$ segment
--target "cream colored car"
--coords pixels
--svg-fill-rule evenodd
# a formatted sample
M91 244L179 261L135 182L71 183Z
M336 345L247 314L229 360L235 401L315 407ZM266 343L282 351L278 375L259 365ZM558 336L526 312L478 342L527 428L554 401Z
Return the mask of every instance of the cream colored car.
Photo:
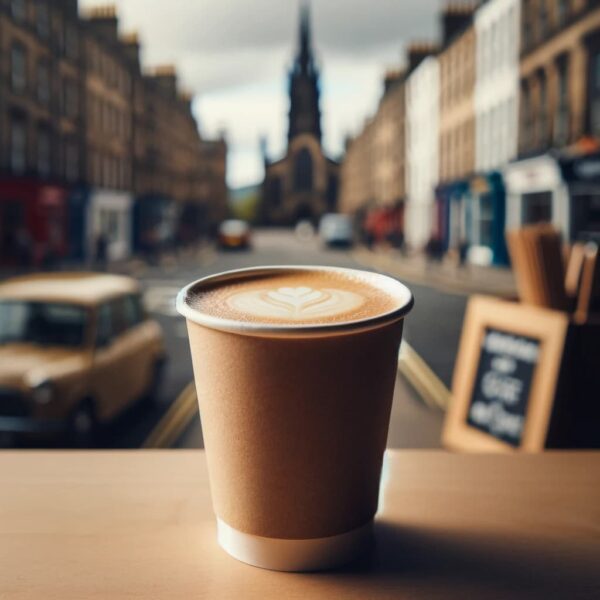
M165 360L163 337L159 324L147 317L142 305L139 285L134 279L122 276L92 273L56 273L25 276L11 279L0 284L0 432L30 432L67 430L79 441L91 438L98 425L113 418L138 399L152 394L158 384Z

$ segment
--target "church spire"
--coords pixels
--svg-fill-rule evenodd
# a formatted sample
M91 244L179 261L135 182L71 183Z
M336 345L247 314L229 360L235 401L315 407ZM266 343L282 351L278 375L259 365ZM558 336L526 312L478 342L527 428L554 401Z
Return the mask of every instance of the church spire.
M311 44L310 13L310 7L307 1L303 1L300 6L300 21L299 44L299 51L298 62L302 73L309 73L313 68L313 60Z
M315 136L320 143L321 135L319 96L319 73L314 59L311 36L310 11L308 0L302 0L300 7L298 50L290 75L290 104L288 142L301 133L309 133Z

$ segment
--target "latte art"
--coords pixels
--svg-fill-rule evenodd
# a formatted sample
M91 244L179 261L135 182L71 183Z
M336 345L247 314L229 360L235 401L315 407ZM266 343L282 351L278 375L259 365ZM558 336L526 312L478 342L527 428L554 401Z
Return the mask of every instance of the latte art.
M240 272L239 278L228 273L209 277L193 285L195 289L188 290L182 304L185 311L201 322L206 317L209 326L218 328L220 322L227 328L243 327L247 323L253 330L277 328L302 329L340 324L347 324L371 319L391 313L410 300L410 292L400 284L383 276L346 269L295 267L263 267Z
M355 310L364 303L364 297L352 291L331 288L317 289L305 286L297 287L280 287L276 289L241 290L228 297L227 302L230 308L252 316L269 318L278 317L294 320L329 317Z

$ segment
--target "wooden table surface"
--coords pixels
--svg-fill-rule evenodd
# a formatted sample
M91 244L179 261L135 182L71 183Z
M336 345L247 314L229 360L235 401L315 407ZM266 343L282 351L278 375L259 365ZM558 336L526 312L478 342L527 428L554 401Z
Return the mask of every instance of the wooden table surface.
M327 573L293 574L265 571L237 562L217 547L204 454L198 451L51 452L0 452L0 598L64 600L139 598L203 599L208 598L429 598L600 598L600 453L549 453L534 455L462 455L433 451L389 451L386 457L374 547L360 561L343 570Z

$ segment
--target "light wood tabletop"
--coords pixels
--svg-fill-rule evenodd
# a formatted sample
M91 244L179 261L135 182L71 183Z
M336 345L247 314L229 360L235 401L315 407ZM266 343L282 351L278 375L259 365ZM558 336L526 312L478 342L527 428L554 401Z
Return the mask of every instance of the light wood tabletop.
M0 598L63 600L141 598L366 598L600 598L600 452L503 455L463 455L434 451L387 451L374 544L361 560L342 570L320 573L292 574L262 570L236 561L217 547L204 453L200 451L54 452L0 452Z

